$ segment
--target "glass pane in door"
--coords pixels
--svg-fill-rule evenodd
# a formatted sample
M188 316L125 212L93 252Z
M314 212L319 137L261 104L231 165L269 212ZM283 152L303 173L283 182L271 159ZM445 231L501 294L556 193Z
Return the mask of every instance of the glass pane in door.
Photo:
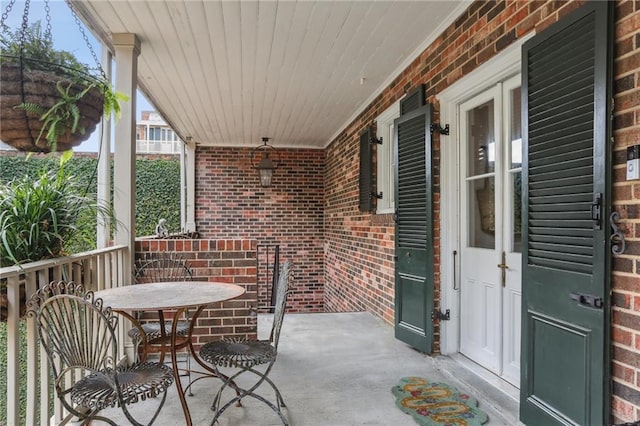
M522 252L521 251L521 182L522 152L522 143L521 106L520 97L521 93L520 86L510 91L510 103L510 121L509 125L510 131L510 163L509 174L511 197L511 207L512 215L510 235L511 235L511 251L518 253Z
M511 117L510 130L511 152L511 168L519 168L522 164L522 144L521 137L522 133L521 116L521 103L520 101L521 91L519 87L512 90L510 95Z
M495 172L496 153L494 125L494 101L491 100L467 112L467 134L469 139L467 159L468 157L467 175L470 177Z
M495 249L495 181L493 177L486 177L468 181L468 197L467 204L469 209L468 214L468 238L469 246L479 248Z
M522 237L521 228L522 221L521 212L521 172L510 173L512 190L513 197L512 198L512 212L513 210L511 237L511 243L512 251L519 253L521 252L521 235Z

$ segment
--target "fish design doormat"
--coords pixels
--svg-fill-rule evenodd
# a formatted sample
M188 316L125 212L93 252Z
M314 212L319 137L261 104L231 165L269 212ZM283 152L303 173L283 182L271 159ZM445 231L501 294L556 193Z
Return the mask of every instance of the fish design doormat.
M404 412L411 415L419 425L428 426L480 426L488 421L488 415L476 407L478 403L476 399L466 394L460 392L455 388L444 383L432 382L420 377L403 377L398 384L391 389L396 398L396 405Z

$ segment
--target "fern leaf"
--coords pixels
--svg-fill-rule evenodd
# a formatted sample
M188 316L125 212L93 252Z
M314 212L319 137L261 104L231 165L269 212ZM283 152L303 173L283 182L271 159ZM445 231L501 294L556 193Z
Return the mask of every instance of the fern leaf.
M37 115L40 116L44 113L44 109L41 105L30 102L24 102L14 107L16 109L21 109L29 113L32 113Z

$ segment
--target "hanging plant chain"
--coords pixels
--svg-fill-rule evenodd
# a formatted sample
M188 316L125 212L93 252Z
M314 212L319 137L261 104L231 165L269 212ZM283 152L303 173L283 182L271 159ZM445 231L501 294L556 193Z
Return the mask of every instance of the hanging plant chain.
M80 20L71 4L70 0L66 0L67 5L71 11L75 21L84 40L97 66L97 68L101 73L102 79L107 80L106 74L104 70L101 65L101 63L92 47L87 35Z
M4 23L8 17L8 15L10 12L12 8L15 3L15 0L11 0L5 9L5 10L1 17L0 23L0 27L4 27Z
M25 0L25 5L23 14L22 25L22 29L20 39L20 53L21 59L24 54L24 47L26 40L26 34L28 27L28 17L30 4L30 0Z
M51 24L50 5L49 0L45 0L45 9L46 23L46 27L44 36L47 40L51 41L52 39L51 28Z

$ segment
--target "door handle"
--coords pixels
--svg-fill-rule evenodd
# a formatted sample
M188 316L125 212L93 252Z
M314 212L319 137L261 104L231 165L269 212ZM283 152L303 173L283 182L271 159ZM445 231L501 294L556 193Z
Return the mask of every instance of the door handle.
M502 287L506 287L506 270L510 268L508 266L506 263L506 254L503 250L502 255L501 263L496 266L501 269L501 277Z
M456 263L457 251L455 250L451 253L453 253L453 290L457 290L460 288L458 287L457 286L457 277L456 270L457 266Z

